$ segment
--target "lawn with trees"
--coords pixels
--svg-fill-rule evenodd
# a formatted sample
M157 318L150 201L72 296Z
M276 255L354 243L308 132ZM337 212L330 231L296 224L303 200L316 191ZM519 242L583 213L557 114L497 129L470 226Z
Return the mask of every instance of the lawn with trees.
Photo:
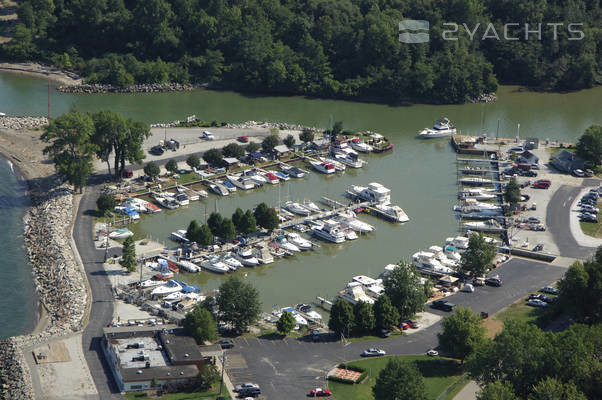
M461 260L461 268L464 273L468 273L474 276L479 277L484 275L488 268L492 267L492 262L496 253L495 245L492 243L487 243L485 236L481 233L477 234L473 233L469 239L468 249L462 253Z
M217 304L219 311L219 320L229 324L236 333L240 334L245 332L249 326L255 323L259 318L261 311L261 305L258 291L250 284L242 280L236 276L232 276L219 286L219 295L217 298Z

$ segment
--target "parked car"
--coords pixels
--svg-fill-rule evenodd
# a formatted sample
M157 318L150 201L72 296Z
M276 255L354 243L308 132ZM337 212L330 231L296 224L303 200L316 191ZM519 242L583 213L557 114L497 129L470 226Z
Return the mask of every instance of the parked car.
M520 202L521 200L521 202L525 202L529 200L530 200L530 195L526 194L521 194Z
M385 329L381 329L380 334L381 337L384 338L390 337L391 333L389 330Z
M235 345L234 341L229 339L228 339L219 340L219 341L215 343L220 345L222 349L230 349L234 347Z
M476 286L484 286L485 284L485 278L481 277L475 277L472 282L473 285Z
M207 131L203 131L201 135L201 138L208 140L215 140L215 138L213 134L211 132Z
M547 303L542 300L538 299L531 299L527 301L527 304L534 307L547 307L548 305Z
M485 283L490 286L494 286L498 287L502 286L503 282L501 278L498 276L493 276L495 277L490 277L485 280Z
M251 397L252 398L256 397L262 394L260 388L256 387L258 388L249 388L240 390L239 393L240 396L245 396L245 398Z
M532 188L547 189L549 188L551 184L547 182L537 181L532 185Z
M241 392L250 389L260 389L259 385L252 383L242 383L244 384L236 385L234 388L234 392Z
M455 306L455 304L447 302L446 300L436 300L431 303L431 307L437 309L443 310L444 311L451 312Z
M586 211L593 214L597 214L599 211L599 209L590 205L584 204L586 205L582 205L581 208L582 211Z
M536 171L530 170L522 170L522 174L520 175L527 177L537 177L538 175Z
M417 329L421 327L421 325L417 322L414 321L410 323L410 327L413 329Z
M240 142L243 143L247 143L249 142L249 138L246 136L240 136L236 139Z
M560 290L556 288L551 286L544 286L541 290L542 292L550 294L559 294Z
M599 221L597 217L593 215L589 214L587 215L580 215L579 217L581 222L587 222L594 223L598 223Z
M578 177L584 177L585 175L584 171L580 169L576 169L572 171L573 176Z
M532 216L528 218L527 218L526 222L530 223L534 223L538 224L541 223L540 219L536 217Z
M544 247L544 244L540 243L538 243L533 249L533 251L538 252L538 251L542 251Z
M370 348L365 350L361 353L362 358L363 357L375 357L382 356L386 355L386 351L385 351L381 349L374 348Z
M426 353L429 357L430 356L434 357L439 355L438 351L434 350L435 349L431 349L426 352Z
M507 152L509 154L515 152L523 152L524 150L525 149L521 146L511 147Z
M133 176L133 171L128 169L124 169L122 172L122 177L125 178L132 178Z
M332 395L331 391L328 389L318 388L314 388L316 389L312 389L309 394L310 397L328 397Z
M152 154L158 156L164 154L164 150L161 145L157 145L152 147L151 148L149 152Z
M585 169L584 172L585 176L588 177L592 177L594 176L594 172L590 169Z

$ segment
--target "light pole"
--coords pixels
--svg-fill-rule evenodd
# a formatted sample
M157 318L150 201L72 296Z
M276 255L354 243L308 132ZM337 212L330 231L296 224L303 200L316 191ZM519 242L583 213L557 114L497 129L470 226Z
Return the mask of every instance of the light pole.
M222 391L225 366L226 359L225 352L223 352L222 355L222 366L221 377L219 394L221 395Z

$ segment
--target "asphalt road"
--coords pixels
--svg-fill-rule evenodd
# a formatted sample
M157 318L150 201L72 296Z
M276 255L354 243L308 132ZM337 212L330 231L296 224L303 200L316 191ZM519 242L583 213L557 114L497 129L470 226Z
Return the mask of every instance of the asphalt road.
M582 259L590 258L594 253L596 248L582 246L577 243L572 234L570 228L570 219L571 205L582 189L581 187L563 185L557 190L548 203L547 208L546 224L553 237L561 256ZM597 186L600 182L597 180L584 180L584 186Z
M341 362L360 358L360 354L365 348L376 347L386 350L388 354L423 354L426 350L437 346L437 334L440 330L441 322L410 335L388 339L351 343L344 347L332 336L326 342L312 343L305 339L278 339L236 338L236 348L227 351L227 371L234 385L246 382L255 382L261 386L263 395L268 399L304 399L311 388L325 386L324 377L332 367ZM467 306L477 312L485 311L491 315L526 295L561 278L566 268L515 258L493 272L503 278L505 284L501 287L478 287L474 293L459 293L449 297L449 301L458 305ZM431 309L427 311L442 315L449 315L449 313Z
M99 186L90 184L81 200L74 228L74 237L78 250L83 261L92 292L92 305L88 324L83 333L83 351L91 373L101 399L122 399L118 392L112 376L101 350L100 343L103 328L111 321L113 314L113 295L110 282L103 268L104 256L104 250L97 250L94 245L93 238L93 220L92 213L96 208L95 202L98 195L97 191Z

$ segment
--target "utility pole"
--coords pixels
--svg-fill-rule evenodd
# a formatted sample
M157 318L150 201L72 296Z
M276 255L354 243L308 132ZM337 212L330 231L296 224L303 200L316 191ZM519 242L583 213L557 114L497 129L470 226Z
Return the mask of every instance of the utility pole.
M223 381L225 366L226 359L225 352L222 352L222 369L221 374L220 389L219 394L221 394L222 393Z

